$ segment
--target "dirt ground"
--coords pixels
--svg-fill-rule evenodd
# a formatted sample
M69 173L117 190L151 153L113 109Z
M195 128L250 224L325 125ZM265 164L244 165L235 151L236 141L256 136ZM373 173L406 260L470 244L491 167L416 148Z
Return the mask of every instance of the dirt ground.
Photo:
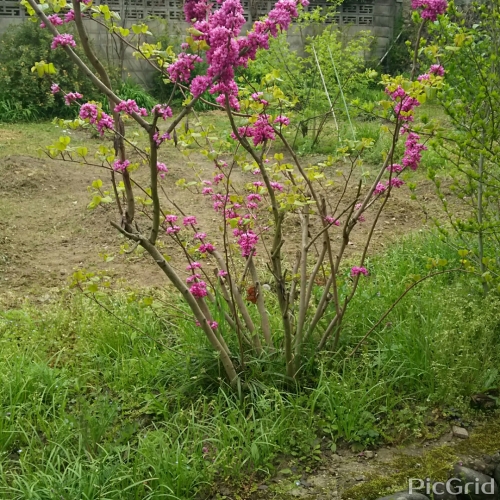
M109 223L118 219L113 205L91 211L86 208L91 198L87 189L94 180L104 173L93 167L19 154L0 157L0 297L7 302L19 297L43 298L47 293L65 287L71 274L80 267L89 270L105 269L117 279L123 278L129 286L165 286L165 279L148 256L119 255L120 245L126 241ZM396 190L381 218L373 239L372 252L381 251L392 239L420 229L427 223L418 202L410 200L408 188ZM176 201L190 215L196 215L204 232L219 232L220 220L215 216L209 199L193 195L187 191L178 191ZM349 248L350 253L361 251L370 220L368 215L367 223L358 225L353 233ZM185 170L179 163L169 166L168 183L185 176ZM210 179L214 167L203 159L199 159L199 169ZM292 218L288 222L287 234L290 240L298 231L298 222ZM419 188L421 198L433 188L423 180ZM237 182L248 182L256 179L250 174L240 173ZM112 262L104 262L101 254L116 255ZM167 252L177 252L167 244ZM340 239L340 234L332 237L335 247L335 238Z

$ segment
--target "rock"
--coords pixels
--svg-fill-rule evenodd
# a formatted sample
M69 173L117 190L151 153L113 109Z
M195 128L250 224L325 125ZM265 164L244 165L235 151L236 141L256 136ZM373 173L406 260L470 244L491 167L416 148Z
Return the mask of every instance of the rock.
M364 481L365 481L366 477L365 479L365 476L362 475L360 476L355 477L355 480L359 482Z
M394 494L384 497L377 499L380 500L428 500L430 499L426 496L420 493L411 493L403 491L403 492L394 493Z
M491 457L493 463L500 464L500 451L496 453Z
M500 486L500 462L496 467L496 468L494 472L494 478L498 486L499 484Z
M263 484L260 485L256 488L259 490L264 490L264 491L268 489L269 487L267 485Z
M367 459L373 459L375 456L375 452L371 451L366 451L365 450L364 455L366 458Z
M453 494L446 490L446 488L440 485L436 487L436 493L433 492L431 496L432 500L457 500L457 496Z
M308 496L307 492L305 490L297 488L293 488L289 493L290 496L299 498L302 497Z
M453 425L452 430L453 436L459 438L463 439L467 439L469 436L469 435L466 429L462 427L454 426Z
M471 469L456 464L453 469L453 480L451 485L455 492L466 498L473 500L498 500L498 486L493 478Z

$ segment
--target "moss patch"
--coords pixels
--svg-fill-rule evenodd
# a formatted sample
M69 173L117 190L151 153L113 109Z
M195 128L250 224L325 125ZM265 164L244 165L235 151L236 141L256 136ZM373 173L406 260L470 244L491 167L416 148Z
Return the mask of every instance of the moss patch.
M498 411L494 418L487 421L476 428L468 440L459 443L456 448L458 453L470 455L479 454L491 454L500 451L500 414Z
M408 478L412 477L417 478L422 478L431 477L436 480L441 480L446 478L448 472L452 466L458 459L455 449L449 446L442 446L430 450L419 456L413 456L401 454L397 456L390 462L384 465L384 469L383 474L368 474L368 480L362 484L357 485L343 492L342 498L356 500L371 500L388 495L395 492L403 490L408 487Z
M460 460L461 455L470 456L495 453L500 450L500 413L497 413L494 418L490 419L476 428L469 438L454 445L446 445L434 448L424 452L421 456L399 455L389 462L381 466L381 473L373 474L367 474L368 480L362 484L356 485L344 491L342 497L351 500L371 500L404 490L408 487L408 478L425 478L430 477L436 481L446 480L450 470L455 463Z

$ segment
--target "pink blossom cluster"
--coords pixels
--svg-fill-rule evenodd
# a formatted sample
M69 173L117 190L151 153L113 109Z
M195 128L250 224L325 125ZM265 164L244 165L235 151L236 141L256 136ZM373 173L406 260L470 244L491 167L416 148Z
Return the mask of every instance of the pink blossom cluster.
M405 168L401 165L396 163L387 167L387 169L389 172L398 173L403 172L401 171Z
M216 250L215 249L214 245L210 243L203 243L198 249L198 251L202 254L211 253Z
M336 226L340 226L340 221L332 216L325 216L324 219L326 223L335 225Z
M157 162L157 169L161 178L164 178L166 173L168 173L168 169L165 164L161 162Z
M365 222L365 218L362 214L358 216L357 220L360 222ZM362 203L359 203L355 205L355 209L356 211L360 209L362 207Z
M68 92L64 97L65 103L67 106L72 105L70 104L78 99L80 99L84 96L83 95L77 92Z
M179 54L178 59L174 63L170 64L167 70L169 74L171 80L175 82L181 81L188 82L190 79L192 70L194 69L194 64L198 62L202 62L202 59L198 55L190 54L183 52Z
M270 35L276 37L280 30L286 30L294 18L298 17L297 6L294 0L279 0L269 14L266 20L256 22L252 31L240 38L241 30L245 23L244 12L240 0L217 0L220 5L217 10L212 11L213 4L207 0L185 0L184 11L187 22L192 24L199 34L193 35L194 40L205 40L209 47L205 57L209 66L205 76L198 76L192 81L190 90L196 97L208 89L213 94L219 94L215 101L224 106L227 100L232 108L239 109L238 97L238 87L234 80L234 70L239 66L246 66L249 59L254 59L258 48L268 48L268 40ZM173 81L188 81L195 62L199 60L198 56L184 53L168 69L170 77ZM307 0L302 0L303 5L307 5ZM183 51L188 48L184 46Z
M413 112L414 108L420 105L419 101L415 98L408 95L404 89L399 85L393 92L386 88L386 92L396 103L394 111L400 120L405 121L413 121Z
M48 15L47 18L51 24L55 26L59 26L63 24L65 22L56 14L50 14L52 15ZM42 29L46 27L46 24L42 21L40 25L40 29L41 27Z
M256 146L265 142L268 140L275 140L275 132L272 126L269 122L269 115L261 114L257 120L254 124L241 127L238 130L239 136L252 137L254 145ZM235 134L231 134L232 138L236 138Z
M276 191L282 192L284 190L284 186L281 183L272 181L271 180L270 184L273 190Z
M421 14L422 19L426 19L432 21L436 21L438 15L442 15L446 11L448 4L446 0L412 0L411 7L413 9L422 9Z
M122 160L124 161L119 160L115 160L113 164L113 168L115 171L119 171L124 172L130 164L130 161L128 160Z
M429 69L428 73L425 73L419 76L418 76L417 80L420 81L430 80L430 75L435 75L440 77L444 76L445 71L442 65L437 64L433 64Z
M237 242L240 248L243 257L248 257L251 255L255 255L255 247L258 241L258 235L251 230L244 231L240 229L235 229L233 233L238 238Z
M199 281L193 284L192 284L190 288L189 289L192 295L197 298L202 298L206 296L207 296L208 292L207 291L207 286L205 282L203 281Z
M171 137L169 133L167 132L166 132L160 136L159 132L157 132L153 135L153 139L158 147L166 140L171 140Z
M377 196L381 194L386 191L389 186L393 187L398 188L404 185L404 181L396 177L384 182L379 182L376 186L373 192L373 196Z
M263 92L256 92L252 94L251 93L251 98L255 101L260 103L266 106L269 104L268 101L263 98Z
M64 18L64 22L67 23L71 22L75 20L75 14L73 9L71 9L65 14Z
M146 108L139 108L135 100L131 99L123 100L115 106L114 111L117 113L121 112L125 112L128 114L137 113L142 116L147 116L148 114Z
M420 136L413 132L409 132L407 139L405 143L405 150L404 155L402 161L403 166L407 167L413 170L417 169L421 160L421 152L428 149L426 146L418 142L420 140Z
M70 34L57 34L53 39L51 45L51 49L55 49L60 46L63 47L69 46L72 47L76 47L76 43L74 40L73 36Z
M55 94L61 91L59 84L55 83L54 82L51 86L51 93L54 94Z
M151 114L154 115L156 114L164 120L168 118L174 116L170 107L164 104L156 104L152 109Z
M101 136L103 136L106 129L113 130L114 126L114 119L110 116L103 112L101 112L99 117L99 110L96 104L90 103L84 103L80 108L79 115L81 119L88 119L90 124L95 124Z
M185 226L197 224L197 221L195 216L187 216L183 218L183 225Z
M354 277L359 275L362 274L366 276L368 276L369 272L368 271L365 267L361 267L355 266L351 268L351 276Z
M103 112L101 112L101 114L100 118L97 123L97 129L100 135L103 136L106 129L111 130L113 130L114 126L114 121L113 117L110 116Z
M288 126L290 124L290 120L288 117L281 115L280 115L275 118L274 123L279 124L284 126Z

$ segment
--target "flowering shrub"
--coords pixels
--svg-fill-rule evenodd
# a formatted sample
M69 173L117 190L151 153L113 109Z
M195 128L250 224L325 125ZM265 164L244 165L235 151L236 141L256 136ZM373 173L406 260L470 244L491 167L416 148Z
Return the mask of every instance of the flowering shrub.
M338 348L343 318L361 279L370 279L365 263L373 231L393 189L402 186L401 173L418 167L424 145L411 128L416 121L414 111L431 87L440 85L442 77L433 69L431 78L413 82L383 77L388 100L380 103L375 110L393 125L393 141L384 161L368 186L357 176L360 154L372 144L368 139L346 143L335 158L313 165L303 165L284 136L291 104L273 77L266 79L262 93L241 92L235 80L235 68L246 67L260 49L268 49L269 40L288 28L308 0L279 0L265 19L257 21L245 36L241 31L245 21L240 0L222 0L216 8L204 0L187 0L184 9L190 32L178 55L163 51L117 26L107 7L74 1L72 16L83 48L96 73L85 67L73 49L75 39L63 34L34 0L22 0L30 15L38 16L54 36L52 47L65 51L109 101L112 116L104 114L100 103L86 102L84 96L53 82L53 91L63 93L68 104L81 107L73 127L85 122L113 141L113 148L99 148L99 166L110 171L110 189L103 193L101 180L94 182L93 207L114 201L121 219L111 224L125 237L144 248L188 305L194 318L218 354L230 384L237 385L249 351L259 356L263 351L283 355L287 377L298 377L304 362L304 345L314 343L319 351L327 345L334 351ZM114 92L106 71L87 42L82 16L97 20L170 79L186 96L183 109L176 116L168 104L157 104L150 109L140 108L134 100L121 100ZM168 142L182 149L202 136L207 144L202 153L215 165L213 178L173 184L168 175ZM187 117L205 90L214 95L216 107L226 112L232 135L224 139L225 148L217 148L208 132L198 133L188 127ZM222 236L201 227L200 220L171 201L170 192L192 186L221 221ZM344 262L351 235L361 223L369 224L366 240L358 265L347 269ZM68 138L62 137L46 150L51 157L93 163L86 148L71 149ZM133 119L148 135L147 149L127 141L123 117ZM166 240L178 245L187 262L178 270L160 250ZM293 234L286 228L292 218L299 221L298 251L289 266L286 252ZM149 185L142 189L148 198L135 197L135 170L148 168ZM277 300L282 328L272 332L265 300ZM234 186L231 173L239 167L256 179L243 186ZM345 166L345 186L338 191L331 174L334 164ZM270 269L274 292L266 291L262 284L262 260ZM282 142L290 161L281 154L270 155L273 140ZM201 59L207 62L207 73L191 78L194 67ZM404 155L397 164L395 145L406 136ZM323 283L317 304L310 299L318 277ZM48 5L56 12L70 9L60 0L51 0ZM147 33L146 25L131 26L134 34ZM224 318L226 334L213 317ZM232 352L237 339L241 359Z

